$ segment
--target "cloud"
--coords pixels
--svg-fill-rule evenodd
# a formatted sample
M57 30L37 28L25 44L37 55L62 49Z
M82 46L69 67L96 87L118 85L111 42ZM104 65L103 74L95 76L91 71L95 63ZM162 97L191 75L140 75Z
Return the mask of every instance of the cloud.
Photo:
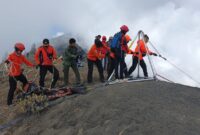
M140 29L149 35L150 39L164 56L178 65L185 71L191 74L195 78L199 80L200 72L198 72L200 65L198 62L200 49L199 45L200 41L199 34L200 36L200 12L199 8L200 4L198 0L183 1L177 0L148 0L150 1L142 0L138 1L134 0L104 0L100 1L82 0L77 1L75 0L59 0L55 1L45 0L36 0L32 1L22 0L12 1L9 0L0 2L0 15L1 19L0 26L0 54L4 55L5 52L11 52L13 48L14 43L20 41L26 44L27 49L31 48L32 43L42 41L43 38L50 38L60 33L72 33L75 35L80 35L85 38L88 47L93 43L94 37L98 34L109 36L119 31L119 27L123 24L127 24L130 28L129 34L134 37ZM181 78L186 78L176 71L164 62L155 58L155 65L161 72L165 73L170 79L176 80L177 73ZM187 82L192 83L185 79L184 83Z

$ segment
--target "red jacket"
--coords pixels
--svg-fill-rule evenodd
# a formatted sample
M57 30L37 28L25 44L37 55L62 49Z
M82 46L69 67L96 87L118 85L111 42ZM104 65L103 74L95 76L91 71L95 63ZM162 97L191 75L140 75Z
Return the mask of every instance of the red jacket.
M26 59L24 55L20 55L19 57L16 53L17 52L14 52L10 54L7 59L10 63L11 64L9 70L9 75L12 76L18 76L22 74L22 70L21 65L24 63L28 66L32 67L34 65Z
M135 56L139 57L140 60L144 59L143 58L143 54L147 54L151 55L153 52L150 51L147 46L145 48L145 44L143 40L139 40L137 43L137 45L135 49L135 52L137 52L132 55ZM136 54L137 53L139 54Z
M37 64L42 65L51 65L53 64L53 60L58 58L57 57L56 51L53 47L53 46L50 45L47 47L42 46L38 48L35 54L35 60Z
M122 51L125 51L123 52L128 53L129 49L127 44L128 42L126 40L125 36L123 36L121 41L121 45Z
M105 56L104 52L103 54L105 48L103 47L99 47L98 49L94 43L90 49L87 54L87 58L90 60L95 61L99 59L99 60L104 58Z
M103 54L105 54L110 51L110 47L107 46L109 45L105 42L102 42L103 46L102 51Z

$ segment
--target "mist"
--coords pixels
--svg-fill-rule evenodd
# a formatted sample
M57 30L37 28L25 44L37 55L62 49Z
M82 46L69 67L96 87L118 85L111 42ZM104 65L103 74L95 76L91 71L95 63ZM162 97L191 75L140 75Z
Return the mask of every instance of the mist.
M41 42L45 38L52 38L64 33L71 33L74 35L79 35L83 37L87 44L88 48L92 45L94 38L97 34L111 36L118 32L121 25L126 24L130 30L128 34L133 38L134 38L139 30L143 30L150 37L150 41L154 44L161 54L177 65L186 72L193 76L196 80L200 80L200 72L197 71L200 69L200 63L198 62L200 58L200 17L200 2L197 0L151 0L147 1L143 0L138 1L134 0L126 0L122 1L118 0L104 0L100 1L82 0L77 1L75 0L59 0L55 1L43 0L38 0L30 1L24 0L12 1L9 0L0 2L0 15L1 19L0 24L0 48L1 59L7 51L9 53L13 51L13 47L16 42L23 42L26 46L26 50L30 49L32 44ZM157 57L153 57L153 59L157 72L179 83L194 86L200 86L197 84L192 81L165 62Z

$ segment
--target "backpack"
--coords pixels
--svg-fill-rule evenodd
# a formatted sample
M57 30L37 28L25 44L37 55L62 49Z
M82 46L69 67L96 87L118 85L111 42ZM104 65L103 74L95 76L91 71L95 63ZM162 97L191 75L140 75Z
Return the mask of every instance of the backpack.
M122 36L122 34L123 33L119 32L115 34L111 42L111 43L110 47L113 48L120 48L120 40Z

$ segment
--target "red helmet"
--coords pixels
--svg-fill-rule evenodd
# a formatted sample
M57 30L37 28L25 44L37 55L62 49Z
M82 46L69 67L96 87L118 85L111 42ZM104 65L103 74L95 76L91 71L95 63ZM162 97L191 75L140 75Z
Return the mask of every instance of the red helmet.
M102 41L106 41L107 40L106 36L102 36Z
M128 32L129 30L128 26L124 25L123 24L120 28L122 32L123 31Z
M21 51L25 50L25 47L23 43L16 43L15 45L15 49L17 49Z

